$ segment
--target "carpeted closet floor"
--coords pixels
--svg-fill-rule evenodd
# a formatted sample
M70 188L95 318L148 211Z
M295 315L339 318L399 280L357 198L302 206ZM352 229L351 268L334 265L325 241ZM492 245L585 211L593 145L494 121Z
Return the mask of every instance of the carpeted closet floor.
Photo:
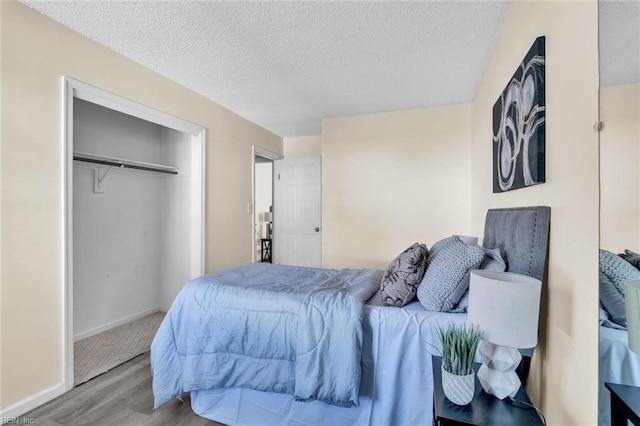
M152 340L165 314L164 312L158 312L74 343L74 384L77 386L130 360L139 355L149 351Z

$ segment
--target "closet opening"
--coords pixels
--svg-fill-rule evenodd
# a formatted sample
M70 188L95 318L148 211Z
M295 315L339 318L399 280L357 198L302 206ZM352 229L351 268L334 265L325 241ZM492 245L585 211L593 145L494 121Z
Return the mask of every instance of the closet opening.
M63 81L64 90L65 196L65 337L65 391L94 377L148 350L155 331L178 291L186 281L204 273L204 129L171 116L66 77Z

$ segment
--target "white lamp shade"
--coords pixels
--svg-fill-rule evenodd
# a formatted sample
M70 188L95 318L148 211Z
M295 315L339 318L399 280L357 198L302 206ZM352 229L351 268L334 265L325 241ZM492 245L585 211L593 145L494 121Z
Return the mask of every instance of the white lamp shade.
M272 212L264 212L263 216L263 220L266 222L272 222Z
M542 284L540 280L530 277L514 273L477 270L471 272L467 323L476 324L483 332L486 341L499 345L523 349L536 347L537 341L541 290Z
M625 282L624 288L627 320L628 340L629 348L637 354L640 354L640 280L633 280Z

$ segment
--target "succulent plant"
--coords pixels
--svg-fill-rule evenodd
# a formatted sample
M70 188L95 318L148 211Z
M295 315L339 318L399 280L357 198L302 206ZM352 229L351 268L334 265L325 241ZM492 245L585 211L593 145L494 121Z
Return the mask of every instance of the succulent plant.
M445 330L438 325L439 336L442 346L442 365L445 371L457 375L467 375L472 374L476 350L480 340L484 335L477 325L470 326L451 324Z

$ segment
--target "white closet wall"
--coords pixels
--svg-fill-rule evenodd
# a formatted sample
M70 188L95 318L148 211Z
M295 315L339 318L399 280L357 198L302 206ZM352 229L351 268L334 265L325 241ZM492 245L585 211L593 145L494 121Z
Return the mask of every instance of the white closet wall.
M185 134L87 102L74 98L74 151L84 152L146 162L177 166L181 170L177 176L159 173L104 166L74 161L73 209L74 339L78 340L169 306L178 289L189 277L189 220L190 136ZM94 173L103 179L97 192L94 187Z
M161 142L162 163L178 167L180 171L177 176L164 178L161 190L161 225L162 235L160 275L160 309L167 311L179 290L190 277L191 241L190 234L191 206L191 194L190 189L192 173L191 136L162 126L161 135Z

